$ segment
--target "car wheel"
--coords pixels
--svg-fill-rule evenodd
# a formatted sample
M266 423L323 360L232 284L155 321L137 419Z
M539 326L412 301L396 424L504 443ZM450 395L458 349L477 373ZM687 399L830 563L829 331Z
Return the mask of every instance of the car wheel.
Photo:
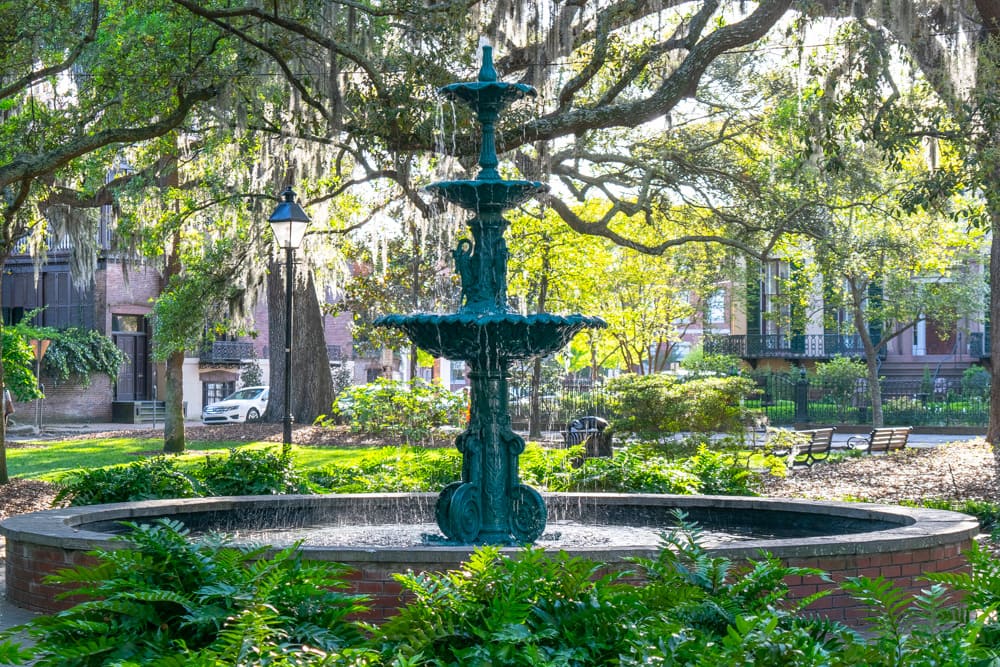
M247 422L257 422L260 418L260 414L256 408L252 408L247 412L246 419Z

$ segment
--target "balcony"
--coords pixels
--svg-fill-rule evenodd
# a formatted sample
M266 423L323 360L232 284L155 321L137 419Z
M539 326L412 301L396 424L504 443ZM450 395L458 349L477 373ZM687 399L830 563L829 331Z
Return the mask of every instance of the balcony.
M968 354L973 357L977 357L981 359L989 358L991 356L990 337L989 332L975 332L968 334Z
M744 359L774 358L779 359L828 359L838 356L857 358L863 358L864 352L860 336L843 334L819 334L815 335L706 335L703 346L706 354L725 354Z
M239 364L245 360L254 359L253 343L244 341L213 341L205 345L200 352L199 361L204 364Z

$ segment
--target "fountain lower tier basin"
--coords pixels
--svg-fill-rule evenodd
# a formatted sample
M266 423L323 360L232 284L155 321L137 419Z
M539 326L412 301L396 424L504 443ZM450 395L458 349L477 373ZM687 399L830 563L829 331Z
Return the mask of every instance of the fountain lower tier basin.
M974 518L953 512L858 503L843 503L721 496L679 496L636 494L546 494L550 522L546 533L560 532L565 524L583 525L596 536L561 550L605 564L609 568L631 568L625 559L636 556L653 558L657 551L656 529L668 530L674 523L673 511L680 509L706 529L737 534L736 541L723 540L709 546L710 552L741 562L766 550L790 565L819 568L830 572L836 582L850 576L883 576L913 593L927 585L918 579L923 572L957 572L967 567L963 554L980 529ZM163 500L57 509L17 516L0 523L0 531L6 539L6 598L16 606L50 613L75 603L54 598L65 589L43 582L45 576L57 570L95 562L88 550L128 548L112 538L122 521L147 522L163 516L179 520L193 530L239 531L299 528L321 525L336 538L338 525L357 533L357 526L372 526L376 534L393 524L433 524L436 494L373 494L369 495L283 496L253 496ZM413 545L309 544L302 547L305 558L345 563L355 569L350 579L353 590L371 595L373 620L390 616L406 601L391 574L406 571L443 571L458 568L475 547L445 543ZM856 625L864 612L852 598L837 592L814 603L808 610ZM828 586L816 577L794 577L788 581L793 599L800 599ZM612 542L599 536L624 528L625 539ZM516 556L518 549L511 546L504 551ZM550 549L560 548L557 542L545 546Z
M564 347L579 332L588 328L602 328L608 325L601 318L577 314L567 315L538 314L526 315L504 313L498 314L455 313L450 314L389 315L378 318L374 324L402 329L415 344L433 355L455 360L476 361L486 364L495 361L524 359L547 354Z

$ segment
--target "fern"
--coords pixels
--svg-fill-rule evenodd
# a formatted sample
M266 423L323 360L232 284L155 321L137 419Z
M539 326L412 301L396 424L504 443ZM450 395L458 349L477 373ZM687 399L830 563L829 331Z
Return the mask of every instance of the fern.
M82 585L80 590L95 597L57 615L35 619L27 628L35 642L38 665L83 665L174 664L175 656L190 655L193 661L183 663L211 665L318 664L327 659L327 649L358 646L363 638L362 628L348 618L365 610L362 597L337 591L345 587L343 566L320 563L303 564L298 548L285 549L267 558L264 547L232 546L216 535L192 541L182 523L165 519L151 525L126 524L131 530L120 538L131 543L132 548L92 552L100 561L94 568L80 567L58 573L51 580Z

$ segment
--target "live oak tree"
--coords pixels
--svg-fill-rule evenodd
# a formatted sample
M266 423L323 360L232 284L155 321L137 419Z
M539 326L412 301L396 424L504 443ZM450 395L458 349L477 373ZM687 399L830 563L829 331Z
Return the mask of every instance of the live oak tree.
M548 204L573 228L654 255L688 242L720 243L760 258L783 233L807 224L793 202L758 187L740 169L719 161L713 147L746 136L754 127L733 111L735 97L719 89L753 74L753 46L797 7L789 0L766 0L755 5L709 1L682 4L606 0L594 3L517 1L368 4L361 2L238 4L169 0L123 3L94 1L88 5L22 3L4 14L11 43L2 56L5 137L0 150L0 184L5 196L3 234L12 241L57 202L73 207L113 196L103 180L117 150L181 128L207 133L216 127L239 127L246 152L281 157L292 169L278 169L266 159L253 184L257 195L278 189L291 175L308 181L311 204L378 180L392 182L398 194L426 215L432 209L417 188L424 175L411 168L422 154L454 153L459 164L469 169L476 153L476 136L463 112L437 112L432 87L474 74L473 41L482 32L498 46L500 75L536 85L546 94L537 107L522 104L504 119L499 145L525 175L552 173L581 201L599 194L613 204L608 216L586 220L561 196L549 195ZM869 17L913 54L944 98L958 89L947 67L947 44L936 38L940 32L996 32L997 0L924 12L910 1L811 4L802 16ZM694 233L658 228L654 213L666 195L705 212L713 227ZM689 135L671 123L697 104L719 119L714 134ZM974 144L981 176L991 175L990 149L997 144L996 124L985 114ZM77 76L76 89L52 104L48 95L61 72ZM648 216L649 223L636 237L618 226L618 213ZM966 41L974 63L986 74L992 57L973 39ZM975 77L976 99L987 100L997 77ZM1000 225L1000 205L989 200L991 224ZM963 96L956 94L951 108L960 108ZM967 17L980 18L981 26L970 26Z

